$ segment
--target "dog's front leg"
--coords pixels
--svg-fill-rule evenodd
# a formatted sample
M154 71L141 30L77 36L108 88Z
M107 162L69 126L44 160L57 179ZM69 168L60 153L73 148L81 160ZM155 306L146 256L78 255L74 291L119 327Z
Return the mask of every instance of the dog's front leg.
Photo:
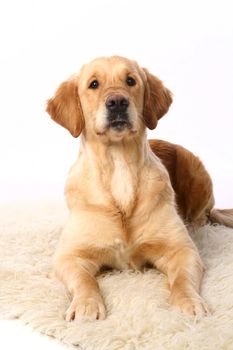
M169 251L165 255L166 263L167 267L163 266L158 259L157 264L158 268L165 272L167 274L171 292L170 297L170 303L181 311L189 314L201 316L208 313L208 307L200 295L200 285L203 274L203 266L197 250L190 244L184 242L181 246Z
M104 303L100 291L98 283L95 277L101 266L105 264L111 265L112 259L112 251L109 247L112 241L119 233L117 229L118 227L117 222L112 222L105 216L101 214L94 214L83 211L79 211L71 214L67 224L64 229L55 256L55 270L57 275L71 293L73 298L71 304L66 313L66 320L83 319L89 320L104 319L106 315Z
M203 315L208 313L208 308L199 293L201 280L203 275L203 265L200 256L183 223L174 210L168 208L161 211L160 215L152 215L142 229L144 233L139 239L145 241L139 245L134 255L134 260L148 261L161 271L167 275L171 293L169 302L183 312L194 315Z
M62 255L56 258L56 269L58 277L61 279L71 294L73 299L69 307L66 312L66 320L68 321L80 319L92 320L99 319L104 319L106 315L104 304L95 275L98 270L98 268L94 262L89 259L81 258L80 256Z

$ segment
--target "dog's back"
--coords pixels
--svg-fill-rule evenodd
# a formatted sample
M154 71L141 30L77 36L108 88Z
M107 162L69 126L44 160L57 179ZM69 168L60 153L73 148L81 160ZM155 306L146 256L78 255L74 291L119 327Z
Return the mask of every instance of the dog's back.
M212 180L200 159L182 146L159 140L149 140L152 151L162 160L169 173L172 186L176 194L176 200L179 213L185 222L192 225L194 227L198 227L209 222L223 224L230 227L233 227L233 209L227 209L223 210L213 209L215 201L214 200Z

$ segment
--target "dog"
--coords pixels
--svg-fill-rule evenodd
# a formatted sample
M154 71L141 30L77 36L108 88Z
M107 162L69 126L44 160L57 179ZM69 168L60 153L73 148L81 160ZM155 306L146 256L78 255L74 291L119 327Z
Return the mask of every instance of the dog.
M67 129L75 137L81 136L80 149L77 161L70 170L66 185L65 194L70 214L61 236L54 258L55 272L72 295L72 301L66 313L66 321L104 319L106 315L106 308L95 276L103 266L119 269L131 268L140 270L148 262L167 276L170 292L170 303L184 313L200 316L208 313L208 307L199 293L203 272L203 265L196 247L190 237L187 226L199 227L209 221L224 224L233 227L233 210L220 211L213 208L214 202L211 179L200 160L184 148L164 141L147 140L146 128L155 129L159 119L166 114L172 102L172 94L159 79L133 61L119 56L97 58L82 67L79 73L73 75L59 86L53 98L47 100L47 111L54 121Z

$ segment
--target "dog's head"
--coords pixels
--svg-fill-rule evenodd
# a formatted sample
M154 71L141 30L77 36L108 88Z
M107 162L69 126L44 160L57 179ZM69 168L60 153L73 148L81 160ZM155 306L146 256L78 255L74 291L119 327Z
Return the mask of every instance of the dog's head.
M69 130L72 135L76 138L84 129L86 135L93 135L115 141L136 135L147 126L150 130L155 128L159 119L167 112L172 101L171 92L165 88L160 80L151 74L145 69L140 68L136 62L118 56L114 56L109 58L99 58L82 67L79 75L74 75L68 80L62 83L52 99L48 100L47 107L47 111L54 120Z

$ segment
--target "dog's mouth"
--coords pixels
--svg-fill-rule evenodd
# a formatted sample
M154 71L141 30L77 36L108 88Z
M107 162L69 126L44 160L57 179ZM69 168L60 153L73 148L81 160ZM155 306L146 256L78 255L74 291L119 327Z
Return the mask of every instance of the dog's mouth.
M126 129L131 129L132 127L131 123L129 121L123 120L117 120L110 122L108 126L110 128L118 132L120 132Z
M127 131L133 134L134 134L138 131L134 128L134 126L130 119L127 113L121 115L117 114L109 114L107 118L106 123L103 130L98 130L97 133L99 135L104 135L109 131L115 133L115 135L120 137L121 136Z
M108 118L108 128L118 132L121 132L125 130L126 129L131 129L132 127L132 125L129 119L128 113L109 113Z

